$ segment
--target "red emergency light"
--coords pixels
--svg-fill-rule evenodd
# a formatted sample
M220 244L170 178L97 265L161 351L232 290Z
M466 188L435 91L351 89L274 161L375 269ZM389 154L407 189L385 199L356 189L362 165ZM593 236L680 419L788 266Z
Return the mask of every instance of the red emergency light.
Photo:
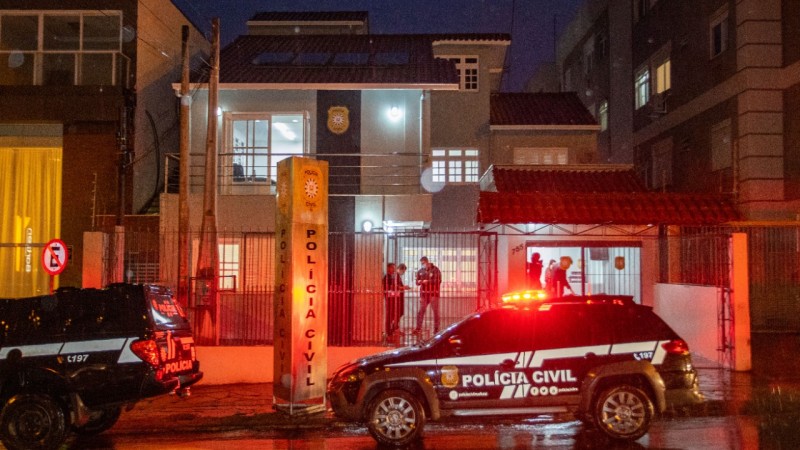
M502 302L506 304L523 303L546 300L548 296L545 290L526 290L524 291L517 291L504 294L501 297Z

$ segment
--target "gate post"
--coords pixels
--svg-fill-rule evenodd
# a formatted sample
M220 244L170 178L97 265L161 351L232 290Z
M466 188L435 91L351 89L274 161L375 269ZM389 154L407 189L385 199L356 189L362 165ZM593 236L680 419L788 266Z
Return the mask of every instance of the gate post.
M734 351L732 367L736 371L747 371L752 368L751 359L751 335L748 262L748 242L746 233L732 233L730 249L731 253L731 299L733 314L733 347Z

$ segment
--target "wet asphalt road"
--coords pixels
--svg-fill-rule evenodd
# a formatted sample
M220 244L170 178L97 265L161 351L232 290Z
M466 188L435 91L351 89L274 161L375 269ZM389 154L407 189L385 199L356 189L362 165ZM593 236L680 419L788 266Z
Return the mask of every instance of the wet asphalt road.
M614 445L604 440L596 433L583 431L582 425L577 421L557 423L525 421L519 424L427 424L423 443L412 448L416 450L497 449L646 449L781 449L800 448L800 440L777 438L760 433L755 418L743 416L684 418L657 421L646 436L634 443ZM96 449L139 450L162 449L199 450L233 449L238 450L261 449L301 450L305 449L354 450L379 449L364 427L354 426L343 430L308 432L292 436L242 431L204 435L192 434L174 436L162 435L143 436L131 434L110 434L88 439L68 441L67 449Z

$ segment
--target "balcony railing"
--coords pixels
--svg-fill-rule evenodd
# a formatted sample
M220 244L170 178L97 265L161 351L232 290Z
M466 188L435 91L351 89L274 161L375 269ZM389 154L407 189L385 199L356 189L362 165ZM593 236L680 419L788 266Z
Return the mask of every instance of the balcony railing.
M0 85L33 86L118 86L129 88L131 61L129 57L118 51L16 51L0 50L0 61L9 62L0 65Z
M375 194L400 193L412 193L420 190L423 172L429 163L428 156L417 153L392 152L394 153L309 153L301 156L329 161L329 192L336 193ZM295 154L265 153L244 154L221 153L219 157L218 176L219 193L224 194L275 194L277 162L287 157L300 155ZM180 157L176 154L168 154L166 158L164 177L164 193L175 193L179 192L179 173ZM193 153L190 155L189 182L191 192L201 192L204 184L204 168L205 154Z

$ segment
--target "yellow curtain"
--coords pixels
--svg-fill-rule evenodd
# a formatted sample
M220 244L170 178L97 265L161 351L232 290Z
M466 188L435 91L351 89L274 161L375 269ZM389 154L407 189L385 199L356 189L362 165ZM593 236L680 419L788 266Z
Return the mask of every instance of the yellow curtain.
M0 225L0 298L16 298L47 294L49 289L49 276L41 266L41 254L45 243L51 239L60 237L62 157L62 148L18 148L0 147L0 211L2 218Z

